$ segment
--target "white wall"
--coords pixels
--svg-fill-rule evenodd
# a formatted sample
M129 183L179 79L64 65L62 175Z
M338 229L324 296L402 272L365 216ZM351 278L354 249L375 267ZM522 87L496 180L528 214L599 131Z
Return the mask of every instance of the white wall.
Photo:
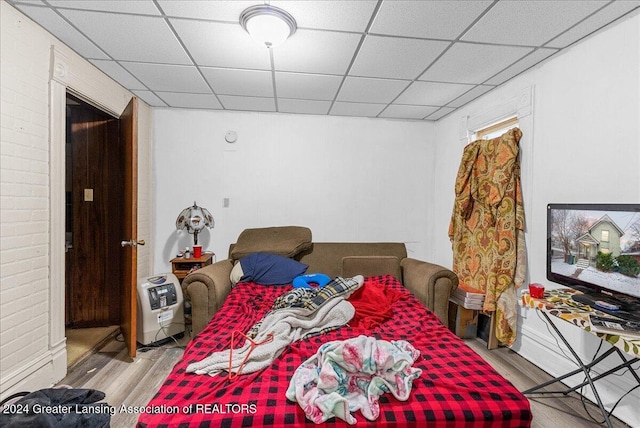
M225 258L228 246L244 227L296 224L310 226L317 241L397 240L409 242L410 255L451 267L451 247L447 234L454 196L454 183L464 144L460 140L463 117L476 118L507 104L523 94L532 94L533 111L524 121L525 134L521 142L523 191L527 218L528 280L557 286L545 280L546 226L546 204L553 202L640 202L640 42L640 19L637 14L558 55L431 126L427 124L366 119L245 113L154 110L156 209L156 268L169 269L168 261L177 250L191 243L191 236L177 235L173 227L178 211L195 201L210 209L216 219L216 228L202 235L205 246ZM575 368L535 311L520 309L519 338L513 349L555 376ZM590 360L601 342L595 337L568 324L559 325L583 359ZM636 383L629 374L597 382L605 405L610 407ZM634 391L619 404L614 414L632 426L640 426L640 414L634 406L640 399L640 391ZM224 143L224 133L233 129L240 135L235 146ZM615 165L607 176L602 175L604 161ZM230 208L222 208L223 198L230 198ZM604 365L609 368L617 363L613 358ZM582 378L569 379L574 384Z
M210 210L216 222L215 227L200 234L199 239L205 248L216 252L218 260L226 258L229 246L244 228L283 225L300 225L310 227L315 241L406 241L411 256L421 258L429 253L434 160L433 124L413 121L264 113L197 111L170 109L154 109L154 171L156 195L155 250L156 274L162 270L170 271L169 261L179 249L191 245L193 236L175 231L175 220L181 210L195 201ZM228 130L237 131L237 143L229 144L223 138ZM229 208L223 208L223 198L229 198Z
M0 234L0 394L2 398L14 392L49 387L66 375L66 353L64 331L64 241L57 242L56 237L63 239L64 214L60 217L57 207L61 207L64 199L52 200L51 194L64 195L63 179L60 186L50 185L64 175L64 144L52 144L61 137L64 141L64 79L70 80L68 86L114 112L122 112L132 95L3 0L0 4L1 25L0 122ZM139 155L141 159L139 171L139 228L145 233L151 234L151 187L149 158L150 148L150 109L145 103L139 103ZM138 269L141 274L148 274L152 269L149 250L138 251ZM60 81L51 81L52 46L67 69L58 69ZM62 89L62 97L54 98L54 88ZM63 107L56 110L51 105L61 100ZM62 116L51 117L54 110Z
M461 116L479 114L533 85L535 97L532 128L522 141L525 199L530 280L547 284L545 277L545 207L548 202L640 202L640 18L636 15L555 57L435 124L377 119L281 115L266 113L212 112L155 109L152 115L143 104L142 122L153 120L154 149L150 147L151 130L141 123L140 176L141 182L139 236L151 244L139 251L140 275L170 270L168 261L178 249L191 243L191 236L177 235L173 226L178 212L195 200L212 211L217 226L200 237L205 246L224 258L230 244L245 227L296 224L310 226L317 241L406 241L411 256L451 266L451 253L447 230L453 202L453 185L463 147L459 140ZM62 286L49 278L50 263L49 136L48 88L51 44L80 64L80 57L6 3L1 1L1 76L0 267L0 376L3 396L17 389L37 389L59 381L51 360L49 297L53 288ZM520 337L514 349L552 374L562 374L570 365L533 311L521 310ZM589 360L600 341L568 325L563 328L581 354ZM628 375L602 384L604 401L609 405L634 384ZM640 401L637 390L619 405L615 414L632 426L640 426L640 417L632 405ZM607 159L617 164L612 177L588 172L599 171ZM226 130L235 130L240 137L233 146L223 141ZM145 171L154 166L154 193ZM223 209L223 198L230 198L230 206Z
M461 120L465 116L474 117L494 108L533 85L534 107L532 122L521 142L524 202L526 209L529 282L542 282L548 287L558 286L546 280L546 207L548 203L595 202L640 203L640 17L636 14L613 27L595 35L438 122L436 127L437 143L436 154L435 185L438 190L435 195L434 231L446 231L451 213L454 191L453 186L463 147L459 140ZM553 338L535 311L522 309L518 340L513 349L553 375L558 375L575 368L558 349L557 340ZM560 326L580 355L590 361L600 342L597 338L561 321ZM610 406L625 392L637 383L628 373L622 377L614 377L599 381L599 391L606 405ZM614 414L635 428L640 425L640 414L636 404L640 402L640 391L636 390L619 404ZM451 253L437 252L435 261L451 267ZM450 243L444 234L435 234L436 246L445 248ZM583 377L577 376L572 381L581 381Z

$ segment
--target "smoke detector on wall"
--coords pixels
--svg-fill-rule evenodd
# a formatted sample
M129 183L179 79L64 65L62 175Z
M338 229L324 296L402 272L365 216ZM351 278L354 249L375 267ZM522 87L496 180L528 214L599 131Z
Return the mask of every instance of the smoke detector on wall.
M225 136L225 140L229 143L235 143L237 140L237 133L234 131L228 131Z

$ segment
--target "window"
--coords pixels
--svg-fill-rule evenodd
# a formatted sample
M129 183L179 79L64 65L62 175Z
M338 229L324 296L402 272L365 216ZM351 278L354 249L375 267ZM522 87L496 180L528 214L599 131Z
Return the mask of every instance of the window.
M601 235L601 241L604 242L609 242L609 230L602 230Z
M480 139L487 140L498 137L507 131L519 125L519 121L517 116L510 118L488 126L479 130L475 131L475 138L476 140Z

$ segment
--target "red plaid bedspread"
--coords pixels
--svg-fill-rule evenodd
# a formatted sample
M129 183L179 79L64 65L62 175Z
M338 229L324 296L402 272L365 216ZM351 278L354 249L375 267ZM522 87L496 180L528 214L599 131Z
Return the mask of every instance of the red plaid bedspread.
M451 332L407 290L392 276L367 278L399 291L406 296L395 303L392 318L373 329L344 327L335 331L291 344L269 368L228 381L226 375L211 376L184 373L188 364L205 358L210 352L229 349L232 331L237 330L245 332L269 310L275 297L292 288L255 285L250 283L239 284L230 294L221 309L203 331L189 343L182 360L178 362L158 392L139 417L138 427L249 427L316 426L308 420L299 405L286 399L285 392L296 368L316 352L320 345L328 341L348 339L363 334L386 340L406 339L422 353L414 366L423 369L422 375L414 383L409 401L400 402L388 393L380 398L380 418L375 421L367 421L359 412L354 414L359 426L402 427L529 427L532 416L529 402L515 387ZM323 424L328 427L347 426L346 422L334 418Z

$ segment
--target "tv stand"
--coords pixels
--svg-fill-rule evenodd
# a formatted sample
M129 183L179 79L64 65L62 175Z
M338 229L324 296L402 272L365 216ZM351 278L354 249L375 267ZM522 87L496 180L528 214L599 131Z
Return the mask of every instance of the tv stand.
M522 292L522 305L540 311L546 321L569 351L578 368L546 382L523 391L524 395L537 394L543 395L549 394L555 397L559 394L567 395L572 392L580 392L582 388L588 385L591 389L596 402L608 428L612 428L610 414L615 406L608 412L600 397L595 384L598 380L623 370L629 371L638 384L630 390L640 387L640 376L632 365L640 361L640 351L629 339L622 336L597 333L589 329L589 313L576 307L570 300L582 303L599 300L599 296L594 299L594 294L588 295L577 293L575 289L554 289L544 293L545 297L541 299L531 298L527 290ZM551 319L559 319L576 327L581 328L607 342L612 346L599 356L595 355L591 362L585 363L561 331ZM566 379L581 373L585 375L581 383L572 387L565 385L559 390L547 390L546 387L560 382ZM621 360L617 366L609 369L612 363L609 361L606 366L599 366L598 370L590 370L615 352ZM602 297L610 297L603 294ZM618 310L616 316L620 315Z
M590 291L586 291L577 287L574 288L584 292L584 294L575 294L571 296L572 300L589 306L600 311L619 318L630 321L640 322L640 303L628 301L624 301L613 296L607 294ZM621 309L618 310L610 310L595 306L595 301L602 301L616 305Z

